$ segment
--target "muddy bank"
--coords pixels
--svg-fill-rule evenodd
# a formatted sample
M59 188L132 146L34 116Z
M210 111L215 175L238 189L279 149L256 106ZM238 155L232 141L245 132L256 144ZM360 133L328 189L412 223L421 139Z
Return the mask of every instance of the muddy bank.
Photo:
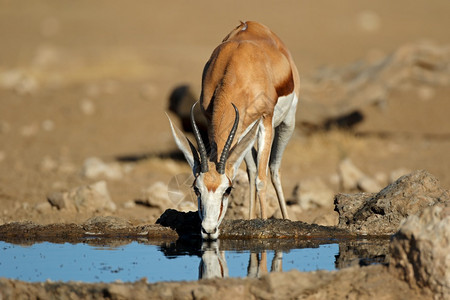
M199 234L200 230L194 230L200 225L197 212L185 213L172 210L168 210L160 219L162 224L135 226L130 225L126 220L115 217L94 217L81 224L59 224L41 225L30 222L12 222L0 226L0 240L9 241L31 240L40 241L56 241L77 242L87 238L108 238L117 239L124 238L131 239L166 240L177 240L178 238L201 239ZM268 220L255 219L255 220L225 220L221 227L222 232L220 238L224 240L231 239L245 240L254 239L272 239L279 238L284 239L313 240L343 238L356 238L356 235L344 229L317 225L278 219ZM192 218L195 222L189 222ZM170 220L171 216L175 220Z

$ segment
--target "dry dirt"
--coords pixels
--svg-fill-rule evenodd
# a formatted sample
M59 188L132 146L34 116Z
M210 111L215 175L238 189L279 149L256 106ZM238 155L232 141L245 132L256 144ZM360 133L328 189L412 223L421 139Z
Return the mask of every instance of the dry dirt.
M142 191L158 181L168 183L175 175L189 173L189 167L177 156L165 113L168 109L168 99L173 89L183 84L190 84L195 94L199 94L202 69L213 49L240 20L257 20L267 25L285 41L297 64L302 81L306 82L323 66L342 67L359 60L384 56L407 44L430 41L443 47L450 45L450 4L447 0L425 1L299 1L232 1L227 3L206 1L135 1L128 3L117 1L34 1L24 2L0 0L0 224L13 221L32 221L39 224L66 223L81 223L96 215L112 215L127 219L134 225L153 224L161 214L160 210L133 204L141 197ZM444 188L450 189L450 84L419 84L419 89L391 88L384 106L365 106L362 110L364 120L347 130L296 131L286 151L282 167L284 191L289 195L301 180L319 178L337 193L340 189L335 176L340 161L349 157L357 167L370 177L386 178L394 171L424 169L437 177ZM58 210L47 205L47 196L54 192L65 191L105 179L111 197L118 207L115 212L79 212ZM109 163L118 163L121 171L117 178L83 176L83 163L92 156ZM320 215L332 213L332 208L318 211L298 213L295 218L310 222Z

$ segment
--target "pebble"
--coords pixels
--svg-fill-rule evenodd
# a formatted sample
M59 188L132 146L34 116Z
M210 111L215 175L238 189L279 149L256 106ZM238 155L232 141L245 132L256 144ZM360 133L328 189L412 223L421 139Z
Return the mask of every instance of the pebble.
M382 188L376 181L365 174L354 165L352 161L348 157L339 163L338 168L338 172L340 177L341 187L345 191L358 189L364 192L377 192Z
M80 106L81 111L86 115L91 115L95 113L96 109L94 104L91 100L86 98L81 101Z
M379 15L375 12L370 10L364 10L366 11L362 11L357 14L357 23L358 27L364 31L369 32L374 32L379 31L379 30L381 26L381 19Z
M83 176L93 179L102 176L106 177L106 178L115 180L120 179L124 176L120 164L115 162L113 163L107 163L103 162L100 158L94 157L90 157L85 160L81 172Z
M44 131L53 131L55 127L55 125L53 121L48 119L42 122L41 126Z

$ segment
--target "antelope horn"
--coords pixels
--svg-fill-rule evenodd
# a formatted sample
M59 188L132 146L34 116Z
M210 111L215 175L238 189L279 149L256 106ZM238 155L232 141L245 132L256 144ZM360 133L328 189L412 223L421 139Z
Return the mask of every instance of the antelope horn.
M237 129L239 121L239 113L237 108L232 102L236 115L234 123L229 135L225 144L221 155L220 160L217 166L217 171L220 175L225 173L225 163L228 157L229 151Z
M205 173L208 172L207 152L204 144L202 140L200 132L195 122L194 115L194 108L198 101L194 103L191 109L191 116L190 114L191 120L191 124L195 138L197 142L198 147L198 151L200 155L200 159L201 173Z

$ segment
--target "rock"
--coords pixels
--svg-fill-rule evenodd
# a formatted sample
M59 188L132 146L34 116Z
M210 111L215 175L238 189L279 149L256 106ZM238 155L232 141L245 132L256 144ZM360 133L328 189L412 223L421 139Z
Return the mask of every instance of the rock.
M56 192L52 193L47 196L47 199L50 204L58 209L74 209L74 205L72 204L68 198L68 193Z
M190 201L183 201L178 205L178 209L183 212L187 212L192 211L197 212L198 210L198 209L197 205Z
M54 121L49 119L45 119L47 120L44 120L41 124L42 129L46 131L53 131L55 127Z
M128 201L123 204L123 208L130 209L130 208L134 208L136 205L137 204L133 201Z
M434 295L434 299L448 299L450 294L450 203L448 201L444 204L439 204L425 209L417 215L409 216L402 224L399 230L394 236L390 246L390 249L392 257L389 266L390 271L397 276L408 282L410 286L417 287L421 289L429 289Z
M53 193L48 196L49 203L59 209L64 209L80 211L87 211L91 212L96 211L116 211L116 204L111 199L105 181L99 181L99 182L89 185L76 188L68 192L59 192Z
M301 182L294 189L292 198L287 202L291 202L294 204L298 204L302 210L306 210L318 208L331 207L333 204L334 193L322 180L318 178L312 179L307 179Z
M23 126L20 131L21 135L25 137L29 137L33 136L37 134L39 130L39 128L37 124L31 124L29 125Z
M341 186L343 190L349 191L358 189L364 192L378 192L381 188L376 181L372 179L365 174L356 167L348 157L339 163L338 167L338 171L340 178Z
M89 99L83 99L80 104L80 108L82 112L86 115L92 115L95 113L96 109L94 102Z
M40 164L40 169L45 172L53 171L57 169L57 163L53 158L49 156L45 156L42 160Z
M150 207L154 207L158 208L163 211L169 208L175 208L177 204L172 202L169 197L168 186L161 181L156 182L147 189L143 190L142 195L140 199L136 200L136 203L145 205Z
M48 202L44 202L37 204L35 207L36 210L40 213L45 213L49 211L52 207L50 203Z
M357 16L357 24L360 29L367 32L374 32L379 31L380 27L380 16L374 11L369 10L366 10L359 12Z
M339 214L339 222L338 227L342 228L346 228L353 232L360 234L389 235L396 232L401 221L408 216L416 214L424 209L437 203L442 203L450 199L450 192L440 187L439 182L434 176L425 171L421 170L402 177L376 194L338 194L335 198L335 209Z
M82 175L88 178L94 179L103 176L109 179L122 179L123 175L122 169L119 163L105 163L100 159L96 157L90 157L84 161L82 171Z
M24 95L36 93L39 88L39 84L36 78L31 73L31 72L19 69L13 69L9 70L0 73L0 86L7 89L11 89L15 91L20 95Z

